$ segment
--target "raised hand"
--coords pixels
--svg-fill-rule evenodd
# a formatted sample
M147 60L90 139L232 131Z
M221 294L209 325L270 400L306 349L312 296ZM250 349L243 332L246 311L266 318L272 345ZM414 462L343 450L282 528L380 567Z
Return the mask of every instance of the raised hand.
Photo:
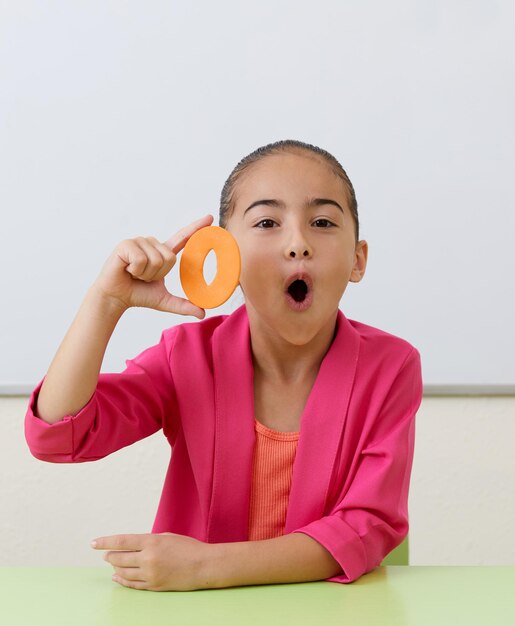
M154 237L137 237L121 241L116 247L105 263L93 286L107 298L113 300L123 308L144 307L184 315L192 315L202 319L205 315L205 310L195 305L186 299L172 294L165 287L164 278L175 265L177 255L184 247L189 238L198 230L211 225L214 218L209 214L183 228L162 243Z

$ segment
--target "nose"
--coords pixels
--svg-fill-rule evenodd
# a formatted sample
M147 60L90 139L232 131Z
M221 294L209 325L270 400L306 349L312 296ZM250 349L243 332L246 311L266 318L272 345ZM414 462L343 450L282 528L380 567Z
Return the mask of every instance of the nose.
M303 257L305 257L309 255L309 252L307 248L304 248L301 254L296 249L292 248L291 247L289 254L289 256L294 258L302 256Z
M310 246L306 240L301 235L297 235L294 240L289 242L285 250L286 256L290 258L303 258L312 256L312 250Z

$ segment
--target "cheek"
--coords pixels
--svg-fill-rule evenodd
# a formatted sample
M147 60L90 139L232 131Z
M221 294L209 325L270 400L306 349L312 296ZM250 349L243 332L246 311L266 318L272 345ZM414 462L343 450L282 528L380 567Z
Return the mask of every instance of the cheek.
M342 290L347 283L353 267L353 259L347 254L343 254L341 250L334 250L332 255L328 255L327 266L327 271L324 271L321 278L328 289L337 292Z
M268 290L273 283L277 272L277 267L270 255L263 251L257 252L251 253L247 252L241 256L241 264L240 283L246 292L258 291L262 292L264 288Z

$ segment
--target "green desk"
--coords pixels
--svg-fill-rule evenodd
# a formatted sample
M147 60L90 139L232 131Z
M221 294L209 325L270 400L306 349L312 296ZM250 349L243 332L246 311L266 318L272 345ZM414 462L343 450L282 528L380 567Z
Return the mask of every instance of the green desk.
M96 567L0 567L0 623L4 626L65 626L198 625L260 625L373 626L452 625L511 626L515 624L515 567L490 567L382 566L352 583L344 585L325 581L293 584L263 585L184 592L154 592L125 588L111 581L112 565Z

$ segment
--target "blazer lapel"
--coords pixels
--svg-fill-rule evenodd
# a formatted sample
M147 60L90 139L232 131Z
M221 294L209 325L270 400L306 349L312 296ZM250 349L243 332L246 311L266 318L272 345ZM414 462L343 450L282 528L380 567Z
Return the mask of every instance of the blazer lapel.
M255 441L254 416L254 386L249 324L245 305L241 305L213 333L213 366L215 386L215 431L213 485L207 532L208 542L212 543L248 540L248 520L253 456ZM338 310L336 335L322 362L301 418L299 439L293 468L292 483L284 533L289 533L323 516L329 484L342 435L359 354L359 336L342 312Z
M338 310L336 335L320 366L318 374L301 417L300 434L293 469L291 488L284 534L287 534L324 516L324 512L330 481L343 433L359 355L359 335L342 312Z
M249 324L245 305L241 305L213 333L213 365L215 389L215 434L212 496L207 531L208 542L213 543L236 541L246 541L248 537L248 522L253 455L255 441L254 414L253 367L251 355Z

